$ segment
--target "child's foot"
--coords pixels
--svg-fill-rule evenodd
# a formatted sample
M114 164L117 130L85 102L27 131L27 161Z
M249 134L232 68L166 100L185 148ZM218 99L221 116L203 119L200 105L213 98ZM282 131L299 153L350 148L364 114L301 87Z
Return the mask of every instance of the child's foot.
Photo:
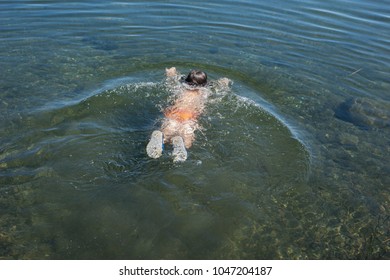
M146 150L149 157L154 158L158 158L162 155L163 149L163 135L161 131L155 130L152 134L149 142L147 145Z
M187 158L187 152L182 137L178 136L176 136L172 138L173 151L172 156L173 154L173 161L176 162L182 162L186 160Z

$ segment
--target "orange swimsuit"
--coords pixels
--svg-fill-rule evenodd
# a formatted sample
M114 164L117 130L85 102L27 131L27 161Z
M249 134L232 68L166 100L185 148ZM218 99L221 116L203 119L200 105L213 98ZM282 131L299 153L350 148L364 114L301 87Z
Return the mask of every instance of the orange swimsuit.
M166 110L164 114L168 118L176 120L180 122L184 122L190 120L194 120L196 119L198 114L195 112L188 109L169 108L169 109Z

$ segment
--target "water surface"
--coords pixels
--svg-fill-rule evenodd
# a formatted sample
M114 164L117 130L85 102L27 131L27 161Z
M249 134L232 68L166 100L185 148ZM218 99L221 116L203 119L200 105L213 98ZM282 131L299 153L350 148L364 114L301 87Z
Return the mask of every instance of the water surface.
M381 1L267 1L211 1L199 4L182 1L23 1L0 1L0 189L0 259L368 259L389 259L390 148L389 49L390 7ZM185 163L173 164L169 146L163 157L157 160L149 159L144 151L150 134L158 126L172 93L164 82L164 68L172 66L184 73L193 68L204 69L212 80L226 76L234 82L230 90L213 92L205 114L200 120L201 129Z

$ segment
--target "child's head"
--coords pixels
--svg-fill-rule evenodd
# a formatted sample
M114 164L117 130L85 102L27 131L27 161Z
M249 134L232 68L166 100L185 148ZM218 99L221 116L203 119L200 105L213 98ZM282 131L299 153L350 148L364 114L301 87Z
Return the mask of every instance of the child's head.
M185 80L186 83L191 86L206 86L207 84L207 75L205 72L197 70L192 70L188 75Z

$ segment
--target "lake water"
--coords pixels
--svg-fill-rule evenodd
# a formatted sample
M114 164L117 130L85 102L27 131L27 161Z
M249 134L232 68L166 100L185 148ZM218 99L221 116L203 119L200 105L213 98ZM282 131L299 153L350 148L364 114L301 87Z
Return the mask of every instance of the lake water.
M209 1L203 2L169 1L34 1L0 1L0 259L390 259L390 6L388 1L351 0ZM148 158L144 149L151 133L158 125L171 94L164 82L165 67L175 66L183 75L195 67L206 71L211 79L226 77L234 82L228 91L214 90L205 113L199 121L201 127L187 161L181 164L173 163L168 145L163 157L157 160Z

